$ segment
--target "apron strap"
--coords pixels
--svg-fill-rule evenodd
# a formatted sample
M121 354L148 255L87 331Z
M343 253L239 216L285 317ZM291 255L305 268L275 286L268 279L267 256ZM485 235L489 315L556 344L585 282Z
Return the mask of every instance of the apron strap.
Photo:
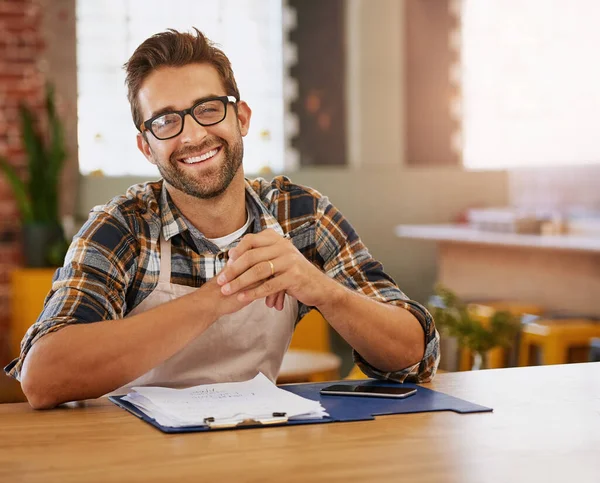
M160 267L159 282L164 282L170 285L171 279L171 240L167 241L164 237L162 231L159 238L160 256Z

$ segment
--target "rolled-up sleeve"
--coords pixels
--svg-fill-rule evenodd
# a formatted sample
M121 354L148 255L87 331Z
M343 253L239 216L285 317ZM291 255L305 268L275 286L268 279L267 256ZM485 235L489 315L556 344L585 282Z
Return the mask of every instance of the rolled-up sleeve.
M425 349L423 358L418 363L398 371L390 372L381 371L367 362L357 351L353 350L354 361L358 366L366 375L379 379L390 380L398 382L414 382L418 383L429 382L434 376L437 370L439 364L440 354L439 344L440 338L439 334L435 327L434 321L430 313L420 304L411 300L407 300L403 302L395 301L390 303L401 306L415 316L421 325L425 335Z
M381 371L364 360L360 354L353 350L353 356L356 363L365 374L372 377L400 382L428 382L435 374L440 360L439 335L432 316L424 306L408 298L398 287L390 276L385 273L382 264L372 257L350 224L336 208L325 197L321 197L318 204L316 232L316 251L319 257L318 261L328 275L349 288L381 302L399 306L408 311L420 322L424 333L425 351L421 361L409 367L393 372Z
M20 380L21 369L25 358L33 345L46 334L55 332L69 325L83 323L90 323L104 320L122 318L126 309L125 292L135 270L135 261L136 241L116 218L104 212L100 212L93 215L77 234L68 250L63 267L59 268L55 273L51 289L45 301L43 310L37 320L29 329L22 340L19 357L5 367L5 372L10 376Z

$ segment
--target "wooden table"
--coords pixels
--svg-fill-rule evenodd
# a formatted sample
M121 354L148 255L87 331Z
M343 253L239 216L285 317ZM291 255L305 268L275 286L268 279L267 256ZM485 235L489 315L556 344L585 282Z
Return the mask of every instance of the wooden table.
M377 417L372 421L171 435L164 434L104 400L82 403L77 407L35 412L26 404L0 405L0 481L86 482L247 481L259 482L272 481L299 482L313 481L506 482L544 482L579 483L600 481L600 363L577 364L442 374L429 387L494 408L494 413L463 415L447 412Z

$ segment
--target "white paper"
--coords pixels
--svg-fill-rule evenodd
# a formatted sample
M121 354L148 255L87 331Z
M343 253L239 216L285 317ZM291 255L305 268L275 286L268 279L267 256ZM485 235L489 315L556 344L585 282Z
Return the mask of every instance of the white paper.
M131 403L163 426L173 427L196 426L206 425L205 418L214 418L215 422L240 422L246 419L271 419L274 413L285 413L289 419L317 419L328 415L319 402L307 399L278 388L260 372L254 379L242 382L224 383L197 386L185 389L174 389L159 387L135 387L123 399Z

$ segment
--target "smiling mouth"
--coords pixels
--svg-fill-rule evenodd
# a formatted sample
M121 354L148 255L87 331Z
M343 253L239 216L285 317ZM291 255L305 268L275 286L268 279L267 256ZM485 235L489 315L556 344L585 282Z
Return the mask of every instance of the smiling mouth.
M196 156L192 156L180 159L180 161L186 164L197 164L211 159L220 151L221 147L220 146L213 149L204 153L204 154Z

